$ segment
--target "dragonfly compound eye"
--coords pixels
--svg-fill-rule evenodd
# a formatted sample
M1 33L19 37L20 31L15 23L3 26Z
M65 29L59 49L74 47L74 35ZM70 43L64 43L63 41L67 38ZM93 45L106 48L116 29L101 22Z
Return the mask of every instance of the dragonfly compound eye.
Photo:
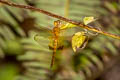
M55 21L54 22L54 26L59 26L61 23L61 21L59 20Z

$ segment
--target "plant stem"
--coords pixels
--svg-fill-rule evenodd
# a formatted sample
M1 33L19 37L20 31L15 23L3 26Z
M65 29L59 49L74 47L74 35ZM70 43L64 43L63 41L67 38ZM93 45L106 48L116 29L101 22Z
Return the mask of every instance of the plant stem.
M105 32L101 30L96 29L92 27L87 26L89 25L84 25L83 23L74 21L61 16L55 14L41 9L37 8L27 5L18 4L11 2L9 2L5 0L0 0L1 3L11 6L19 8L28 9L35 11L37 11L46 15L59 19L69 23L71 23L85 29L99 33L104 35L109 36L113 38L120 39L120 36L109 33Z
M65 9L64 13L65 11L64 17L68 18L69 14L70 1L71 0L66 0Z

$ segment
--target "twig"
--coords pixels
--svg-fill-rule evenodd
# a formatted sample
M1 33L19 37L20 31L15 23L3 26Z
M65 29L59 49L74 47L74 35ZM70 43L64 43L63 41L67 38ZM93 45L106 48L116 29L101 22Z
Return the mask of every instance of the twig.
M84 28L88 30L92 31L103 34L104 35L112 37L118 39L120 39L120 36L109 33L105 32L101 30L96 29L92 27L87 26L89 25L84 25L83 23L77 22L66 18L52 13L41 9L37 8L27 5L18 4L11 2L9 2L5 0L0 0L1 3L11 6L19 8L30 9L30 10L37 11L46 15L59 19L73 24L78 26L82 28Z
M70 0L66 0L65 9L64 13L65 11L64 17L68 18L69 10L70 5L68 4L70 4Z

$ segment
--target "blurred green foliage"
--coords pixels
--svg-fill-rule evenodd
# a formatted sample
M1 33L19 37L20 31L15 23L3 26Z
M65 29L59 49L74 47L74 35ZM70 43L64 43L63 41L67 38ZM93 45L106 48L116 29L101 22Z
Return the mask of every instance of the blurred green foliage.
M52 29L53 27L53 23L56 19L50 17L34 11L30 11L22 9L7 6L3 5L0 5L0 80L93 80L99 77L105 70L107 65L105 64L110 62L112 59L113 61L112 57L119 57L120 48L120 41L112 38L101 35L96 36L94 37L90 37L90 39L87 46L84 50L79 50L75 55L73 51L72 52L70 37L65 37L65 39L62 45L66 45L64 49L62 51L58 51L56 57L55 65L54 66L54 70L50 70L50 64L52 52L48 47L49 43L48 31ZM120 9L120 1L118 0L68 0L70 1L64 0L12 0L8 0L16 3L21 4L29 5L49 11L59 15L67 17L73 20L78 21L82 21L82 19L86 16L93 16L98 18L98 22L97 23L89 24L93 27L99 27L107 32L109 32L120 35L120 24L119 26L120 18L120 13L119 15ZM70 29L64 32L65 36L72 36L74 32L83 31L83 29L78 29L73 28L75 29ZM36 35L37 34L42 34L45 36L41 36L41 42L39 45L38 43L34 41L34 35ZM68 14L69 15L65 16L67 8L68 10ZM69 2L68 5L66 5L66 2Z
M0 65L0 79L3 80L14 80L15 77L17 73L18 75L19 68L18 70L18 66L17 68L16 65L12 63L8 63L4 64L4 63Z

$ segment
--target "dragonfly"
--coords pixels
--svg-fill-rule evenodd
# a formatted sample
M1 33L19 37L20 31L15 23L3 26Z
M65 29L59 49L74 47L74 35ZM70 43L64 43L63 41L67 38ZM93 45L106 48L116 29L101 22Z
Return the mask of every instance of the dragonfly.
M55 21L54 22L54 26L52 30L48 30L52 33L52 41L53 42L49 43L49 50L50 48L53 52L51 62L51 68L53 66L55 59L55 55L57 51L58 50L62 50L64 46L62 45L60 44L62 44L60 38L61 40L62 35L61 37L61 33L64 29L76 27L77 26L70 23L63 24L65 23L63 23L59 20ZM81 49L85 48L85 47L88 42L88 38L89 40L88 34L87 36L88 31L82 31L75 33L72 37L72 42L71 40L72 44L72 47L74 52L76 52L77 48L81 48ZM93 20L94 22L94 18L92 17L85 17L84 20L84 24L87 25L87 24L92 22ZM37 35L39 34L35 35L34 39L38 42L39 41L39 37L42 35ZM46 34L45 32L44 34ZM51 39L50 40L51 42Z
M60 20L56 20L58 21L54 21L54 27L52 31L53 35L53 53L51 63L51 68L53 66L56 52L57 50L58 47L59 49L58 45L60 34L60 30L61 24Z
M64 46L62 44L61 38L61 34L60 34L62 30L61 28L60 30L61 26L63 26L62 22L59 20L55 21L54 22L54 26L52 30L50 30L49 29L49 33L52 33L52 35L53 36L49 37L49 42L50 42L48 46L50 50L54 51L53 52L51 62L51 68L53 66L55 59L55 55L57 51L58 50L62 50ZM38 42L39 42L39 38L40 39L39 37L42 35L37 34L34 36L34 40ZM46 29L47 31L48 31L48 29ZM45 32L44 34L46 34ZM46 38L47 38L47 37L46 36ZM51 39L52 39L52 40L51 41Z

